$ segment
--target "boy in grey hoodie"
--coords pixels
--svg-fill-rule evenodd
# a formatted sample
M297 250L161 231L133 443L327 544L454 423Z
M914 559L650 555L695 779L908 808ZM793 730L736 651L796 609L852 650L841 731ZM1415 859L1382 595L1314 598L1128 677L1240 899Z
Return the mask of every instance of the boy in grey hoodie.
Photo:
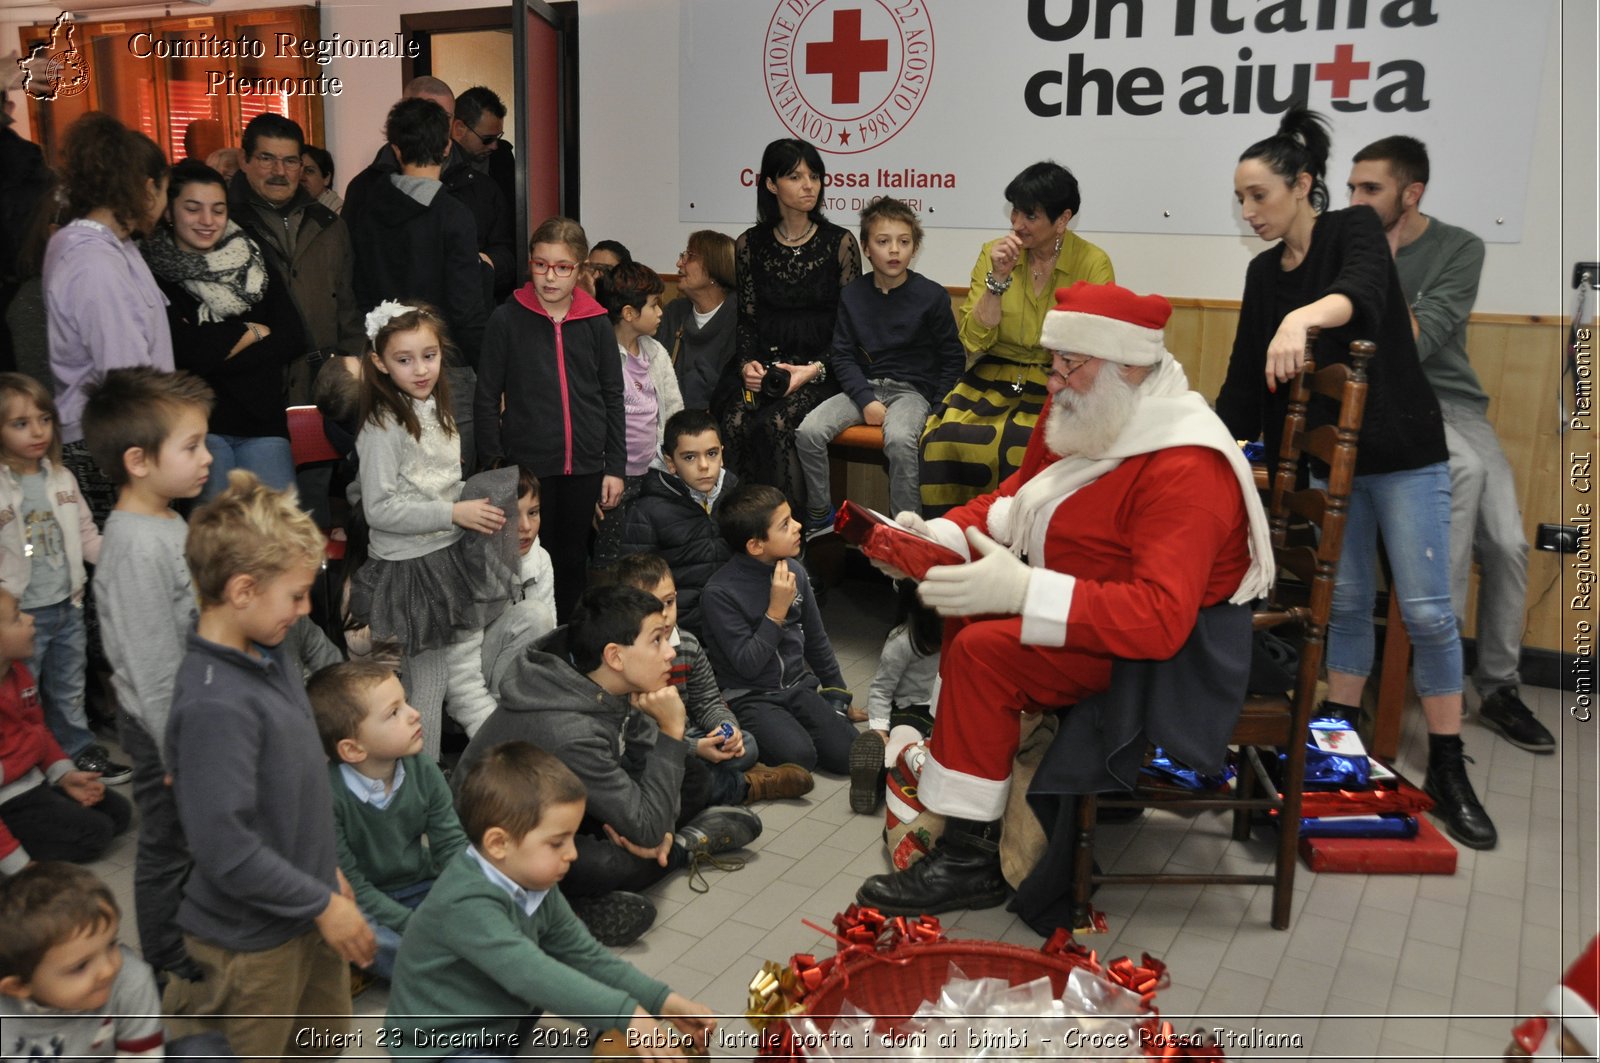
M653 921L654 907L638 893L680 866L695 869L706 857L745 845L760 834L760 818L745 808L707 806L710 772L685 740L687 722L683 701L670 681L675 652L660 601L631 586L601 586L584 592L569 624L540 639L511 668L495 692L500 707L486 720L463 754L455 776L464 777L478 757L504 741L528 741L558 756L580 778L588 792L587 812L576 841L578 856L560 886L576 911L602 943L619 944L637 937Z

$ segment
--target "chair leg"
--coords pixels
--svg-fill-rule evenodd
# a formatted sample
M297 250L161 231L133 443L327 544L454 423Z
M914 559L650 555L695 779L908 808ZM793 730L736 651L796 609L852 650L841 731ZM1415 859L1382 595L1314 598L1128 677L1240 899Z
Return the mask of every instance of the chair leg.
M1074 859L1073 899L1074 903L1073 919L1076 926L1087 926L1090 922L1093 867L1093 843L1098 811L1097 795L1085 794L1077 797L1077 848Z
M1255 768L1255 755L1251 747L1240 745L1236 760L1237 797L1242 801L1252 799L1255 795L1259 780ZM1251 824L1251 812L1247 809L1240 809L1233 812L1232 836L1234 840L1241 841L1249 840Z

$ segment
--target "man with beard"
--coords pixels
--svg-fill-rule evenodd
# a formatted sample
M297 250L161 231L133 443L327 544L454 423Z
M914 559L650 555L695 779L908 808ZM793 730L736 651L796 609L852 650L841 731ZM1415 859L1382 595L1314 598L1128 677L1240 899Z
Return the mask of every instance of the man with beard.
M935 701L937 716L918 791L924 806L947 817L946 831L929 855L905 871L867 878L856 898L893 915L998 906L1008 894L997 847L1019 735L1019 714L1068 707L1109 687L1114 659L1168 659L1186 643L1201 608L1225 601L1248 602L1268 591L1272 578L1271 542L1252 474L1233 439L1164 347L1163 329L1172 309L1164 297L1138 295L1117 285L1080 282L1056 293L1057 306L1046 315L1040 344L1052 353L1051 404L1035 429L1020 469L990 493L929 522L905 512L896 519L974 560L929 570L919 590L922 600L948 618Z
M229 215L261 246L280 276L287 277L293 300L303 319L311 347L325 356L335 354L362 357L366 341L352 285L353 255L348 231L342 218L312 198L299 184L304 137L300 125L289 118L266 112L249 121L242 138L244 163L229 187ZM288 371L288 404L309 404L313 365L306 359L295 359Z
M1477 555L1481 568L1477 605L1475 685L1481 697L1479 716L1515 745L1536 753L1553 753L1556 740L1519 698L1519 663L1526 607L1528 545L1517 500L1514 473L1485 414L1489 403L1465 348L1468 319L1476 298L1485 251L1479 236L1421 213L1420 202L1430 175L1426 146L1410 136L1390 136L1370 144L1355 155L1347 185L1352 205L1371 205L1382 221L1411 316L1419 360L1440 404L1448 453L1452 496L1449 552L1452 602L1458 619L1464 620L1473 555Z

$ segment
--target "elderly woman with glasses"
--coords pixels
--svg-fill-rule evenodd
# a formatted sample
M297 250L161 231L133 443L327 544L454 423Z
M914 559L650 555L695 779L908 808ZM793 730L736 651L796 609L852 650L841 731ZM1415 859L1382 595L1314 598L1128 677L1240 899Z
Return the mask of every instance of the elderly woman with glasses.
M736 345L738 305L735 293L735 244L731 237L713 230L700 230L691 234L675 265L680 276L677 287L680 297L667 305L655 336L670 353L686 409L711 409L718 380L733 357Z

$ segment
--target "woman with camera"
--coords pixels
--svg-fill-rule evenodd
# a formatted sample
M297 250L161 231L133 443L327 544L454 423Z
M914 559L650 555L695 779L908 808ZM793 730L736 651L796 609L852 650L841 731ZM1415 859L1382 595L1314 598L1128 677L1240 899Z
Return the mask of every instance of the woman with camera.
M1110 259L1100 248L1078 237L1067 226L1080 208L1079 185L1069 169L1046 160L1027 167L1009 183L1004 192L1010 207L1010 232L984 245L973 268L968 297L957 314L958 333L965 348L977 355L932 418L922 443L921 492L924 516L933 517L988 491L1017 469L1044 404L1051 359L1039 342L1044 316L1055 305L1054 292L1082 280L1100 284L1115 281Z
M797 514L805 512L804 484L796 452L796 431L808 413L838 388L828 377L826 362L841 288L861 274L861 254L854 234L826 220L821 209L827 174L816 147L794 138L771 142L764 151L756 188L758 222L737 239L735 250L738 308L736 359L731 360L713 399L731 466L742 480L772 484L785 492Z

